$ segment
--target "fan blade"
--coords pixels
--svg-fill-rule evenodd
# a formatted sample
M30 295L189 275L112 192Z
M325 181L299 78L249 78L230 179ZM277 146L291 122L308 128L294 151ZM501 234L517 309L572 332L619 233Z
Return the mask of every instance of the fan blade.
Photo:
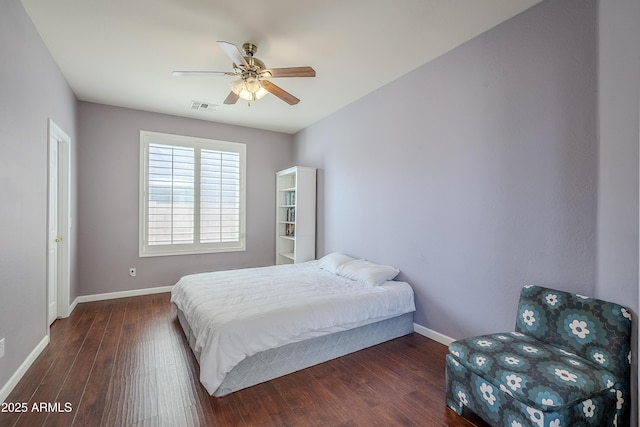
M261 83L263 88L272 94L276 96L285 102L291 105L297 104L300 100L294 96L267 80L263 80Z
M216 41L221 48L233 62L234 64L238 65L242 65L248 68L248 64L239 49L234 44L224 41Z
M316 72L312 67L308 66L304 66L302 67L274 68L265 70L261 73L269 77L277 78L284 77L316 77Z
M187 76L211 76L226 75L230 75L234 76L238 73L229 72L217 71L173 71L171 75L180 77Z
M232 105L236 103L238 101L239 97L239 96L232 91L231 91L223 103L228 105Z

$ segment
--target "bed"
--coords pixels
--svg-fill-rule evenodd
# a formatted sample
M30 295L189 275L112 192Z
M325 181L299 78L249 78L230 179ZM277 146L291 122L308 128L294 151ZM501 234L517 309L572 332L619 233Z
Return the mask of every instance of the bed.
M412 332L415 307L412 288L406 282L392 280L398 273L397 269L356 259L334 252L319 260L302 263L195 274L182 277L172 289L171 301L189 344L200 365L200 381L210 394L218 397Z

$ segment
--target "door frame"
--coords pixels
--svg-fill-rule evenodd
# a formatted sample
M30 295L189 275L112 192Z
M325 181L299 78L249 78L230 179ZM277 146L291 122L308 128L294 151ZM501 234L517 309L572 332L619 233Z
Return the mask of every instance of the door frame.
M58 233L62 238L58 244L57 269L57 309L56 318L70 316L71 251L71 238L70 171L71 138L49 117L48 122L48 145L55 141L58 145L58 161L57 174L58 188L57 211ZM47 283L47 311L49 304L49 283ZM57 243L49 241L47 226L47 248L52 244ZM47 327L49 320L49 313L47 313ZM48 218L50 214L50 209L48 205ZM47 258L47 270L49 261Z

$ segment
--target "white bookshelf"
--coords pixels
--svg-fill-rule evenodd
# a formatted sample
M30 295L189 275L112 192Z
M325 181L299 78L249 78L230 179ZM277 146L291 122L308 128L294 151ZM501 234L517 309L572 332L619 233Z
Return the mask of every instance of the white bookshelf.
M315 259L316 200L316 169L307 167L295 166L276 173L276 264L298 263Z

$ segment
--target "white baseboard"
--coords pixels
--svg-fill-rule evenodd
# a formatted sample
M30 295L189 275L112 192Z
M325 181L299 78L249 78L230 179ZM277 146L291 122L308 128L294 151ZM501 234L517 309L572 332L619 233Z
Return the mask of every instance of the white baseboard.
M165 286L163 287L149 288L126 291L115 292L90 295L82 296L77 297L73 304L81 303L98 301L121 298L131 297L135 296L148 295L160 293L170 292L173 286Z
M447 346L456 340L452 338L440 333L415 323L414 324L414 331L419 334L427 337Z
M40 341L14 374L11 377L5 385L0 390L0 402L4 402L8 396L22 378L29 368L49 343L49 336L47 335Z
M76 297L72 303L69 308L69 315L67 317L71 315L71 314L74 310L79 302L79 297Z

